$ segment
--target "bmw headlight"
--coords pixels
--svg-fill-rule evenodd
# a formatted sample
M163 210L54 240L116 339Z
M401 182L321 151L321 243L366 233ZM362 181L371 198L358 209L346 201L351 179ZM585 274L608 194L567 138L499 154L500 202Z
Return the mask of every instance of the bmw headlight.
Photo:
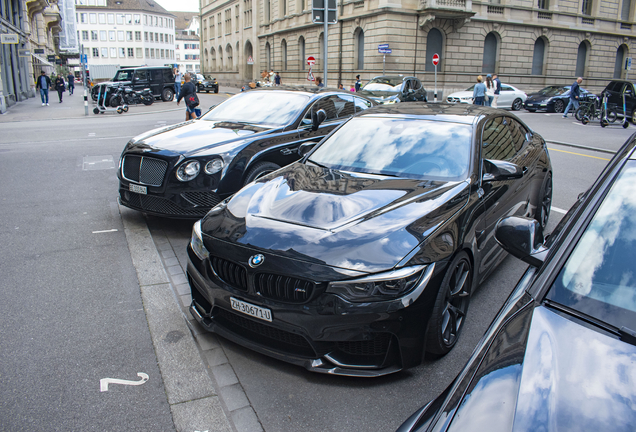
M427 266L420 266L408 267L383 273L376 274L357 279L342 281L330 282L326 292L337 294L350 301L357 302L362 302L383 301L397 298L407 293L415 288L420 280Z
M219 158L215 158L210 161L206 164L204 169L205 173L210 174L214 174L222 170L224 166L224 164L223 160Z
M183 182L189 181L195 178L199 174L200 170L200 163L195 160L186 161L179 166L176 172L177 179Z
M195 254L202 260L203 260L209 257L209 252L205 247L202 240L201 227L201 220L198 220L193 226L191 238L190 245Z

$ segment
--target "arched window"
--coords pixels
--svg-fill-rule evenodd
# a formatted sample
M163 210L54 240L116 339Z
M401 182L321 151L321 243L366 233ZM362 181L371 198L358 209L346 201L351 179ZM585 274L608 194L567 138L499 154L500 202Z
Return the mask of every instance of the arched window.
M245 49L244 51L245 55L245 59L250 59L251 57L252 62L254 61L253 56L253 49L252 45L250 41L247 41L245 45ZM246 71L246 78L250 80L254 79L253 72L253 65L251 64L247 64Z
M218 49L219 55L218 70L221 71L223 70L223 65L224 67L223 60L223 50L221 46L219 46Z
M361 29L359 29L356 36L356 55L357 53L356 60L356 70L360 70L364 69L364 31Z
M580 43L578 49L576 66L575 75L578 77L583 77L585 74L588 47L586 40Z
M613 77L618 79L622 79L622 73L624 66L624 60L626 56L627 51L627 47L623 44L624 45L619 46L617 50L616 57L615 68Z
M282 66L282 70L286 71L287 69L287 45L286 40L283 39L281 43Z
M497 49L497 39L496 35L491 31L486 37L484 43L483 60L482 69L482 73L491 73L495 72L496 65Z
M226 70L234 70L233 55L233 50L231 45L227 44L225 51L226 51Z
M211 48L210 54L211 60L211 71L216 71L217 69L216 51L213 49L215 48Z
M305 70L306 61L305 46L305 40L303 36L301 36L298 41L299 49L300 70Z
M427 39L425 61L425 71L435 71L435 67L432 62L433 55L437 53L440 57L438 65L438 70L441 70L443 60L442 51L443 37L441 32L437 28L433 28L428 31Z
M271 47L269 42L267 42L265 46L266 54L266 63L267 65L266 70L269 71L272 69L271 64Z
M531 75L543 75L543 71L545 54L545 40L541 37L535 41L534 48L532 68Z

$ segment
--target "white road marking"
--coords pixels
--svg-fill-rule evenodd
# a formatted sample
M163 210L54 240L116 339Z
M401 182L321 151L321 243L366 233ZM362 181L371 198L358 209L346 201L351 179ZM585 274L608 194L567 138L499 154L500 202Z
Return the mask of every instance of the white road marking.
M101 233L116 232L119 230L117 229L109 229L111 230L106 230L94 231L91 233Z
M566 214L567 212L567 210L564 210L560 208L556 207L552 206L554 207L551 207L551 210L558 213L562 214Z
M135 386L143 384L148 381L149 377L147 374L141 372L136 374L142 379L140 381L122 380L124 379L106 378L100 379L100 392L108 391L108 384L134 385Z
M96 136L96 133L89 133L88 135L89 137L93 137Z

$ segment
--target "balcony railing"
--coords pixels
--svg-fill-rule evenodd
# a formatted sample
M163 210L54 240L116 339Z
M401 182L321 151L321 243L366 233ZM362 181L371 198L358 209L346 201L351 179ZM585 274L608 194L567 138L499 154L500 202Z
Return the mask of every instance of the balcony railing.
M423 5L422 9L452 9L460 11L472 11L472 0L422 0Z

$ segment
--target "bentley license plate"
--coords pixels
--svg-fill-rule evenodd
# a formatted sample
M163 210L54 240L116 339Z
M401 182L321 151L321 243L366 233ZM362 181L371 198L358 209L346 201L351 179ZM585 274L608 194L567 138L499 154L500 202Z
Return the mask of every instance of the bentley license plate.
M270 310L265 308L260 307L231 297L230 300L232 309L253 317L260 319L265 321L272 322L272 315Z
M147 194L147 187L133 184L129 184L129 189L132 193L133 192L141 194Z

